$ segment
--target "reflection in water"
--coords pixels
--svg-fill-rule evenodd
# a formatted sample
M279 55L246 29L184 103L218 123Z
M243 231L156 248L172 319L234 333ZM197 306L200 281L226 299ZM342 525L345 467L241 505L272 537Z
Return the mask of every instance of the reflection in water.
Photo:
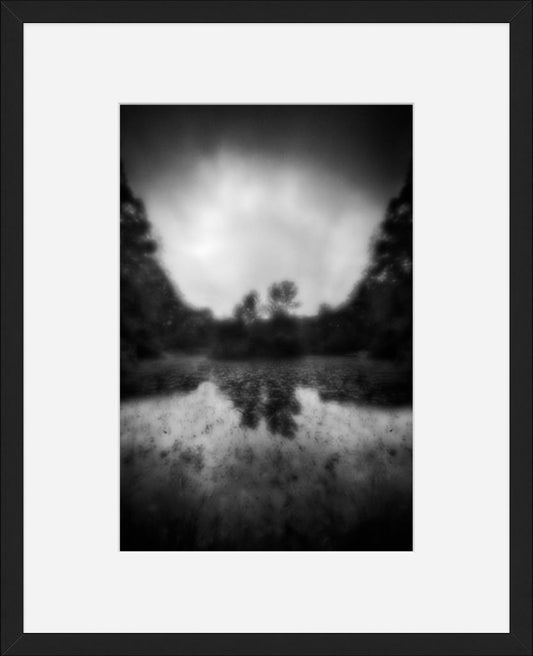
M265 405L265 415L268 427L272 433L278 433L286 437L293 437L296 430L296 423L293 417L301 411L301 406L295 394L295 387L285 386L285 384L270 380L267 384L267 401Z
M411 406L400 407L382 396L380 403L371 404L363 388L368 374L355 371L351 358L306 358L298 361L212 362L204 358L186 358L159 364L154 371L147 369L135 392L144 394L121 403L121 549L411 549Z
M265 419L269 430L275 434L279 434L285 437L293 437L296 427L294 416L300 412L301 406L296 396L296 383L294 377L267 375L263 378L260 370L244 379L236 375L220 379L220 388L231 400L234 406L241 414L241 426L254 429L258 427L261 418Z
M299 413L300 407L295 395L296 386L316 388L323 400L343 402L355 402L384 407L392 407L410 405L412 396L412 379L409 371L396 368L385 362L370 362L354 357L311 357L297 359L229 361L220 361L199 357L172 357L145 365L132 379L122 379L122 398L165 393L176 391L187 392L194 391L204 381L214 381L232 400L236 408L241 412L243 427L256 428L261 417L266 418L272 431L290 436L294 429L293 416Z

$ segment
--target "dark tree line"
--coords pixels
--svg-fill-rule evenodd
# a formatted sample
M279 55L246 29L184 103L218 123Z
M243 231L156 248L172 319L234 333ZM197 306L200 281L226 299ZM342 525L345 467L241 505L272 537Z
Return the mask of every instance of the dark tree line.
M120 299L121 366L123 370L133 365L140 359L154 357L168 350L197 348L209 340L213 320L210 312L194 310L187 305L174 287L157 259L157 245L152 235L151 229L143 203L133 194L121 170L120 209Z
M215 320L210 311L194 309L187 305L172 284L157 259L157 245L153 238L143 203L133 195L123 175L121 181L121 362L123 370L140 359L154 357L166 351L179 350L205 350L216 357L295 356L305 353L328 354L350 354L363 351L373 358L393 360L410 365L412 356L412 176L411 171L399 195L390 202L383 221L372 241L369 266L345 302L336 308L324 304L314 317L297 317L292 313L298 306L298 290L294 282L285 280L271 284L264 304L255 290L251 290L235 308L232 319Z
M362 278L356 285L346 302L337 308L321 307L318 317L309 321L315 340L315 348L323 352L338 353L365 350L373 357L410 362L412 357L412 170L410 170L399 195L390 202L384 219L371 244L370 263Z

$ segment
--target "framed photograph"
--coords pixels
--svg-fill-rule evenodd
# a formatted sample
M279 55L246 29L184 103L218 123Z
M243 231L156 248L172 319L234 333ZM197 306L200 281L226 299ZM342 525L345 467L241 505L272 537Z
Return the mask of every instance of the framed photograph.
M412 106L183 105L121 105L120 328L121 550L412 550Z
M532 653L531 491L532 377L532 42L530 1L328 2L319 1L33 2L6 0L2 13L2 654L228 654L524 655Z

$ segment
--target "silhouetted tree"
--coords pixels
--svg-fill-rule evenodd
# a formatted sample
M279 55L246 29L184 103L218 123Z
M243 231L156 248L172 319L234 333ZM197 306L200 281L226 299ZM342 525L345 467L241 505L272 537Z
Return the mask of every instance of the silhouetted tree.
M298 292L296 284L292 281L285 280L278 283L273 283L268 290L268 306L272 316L286 315L293 309L297 308L300 304L296 300Z
M212 332L213 320L211 312L193 310L184 303L156 257L157 248L143 202L135 197L128 184L124 172L121 167L120 204L120 274L121 370L124 375L139 359L156 356L165 350L197 347L208 343Z
M157 354L161 349L161 325L171 321L177 299L173 289L154 256L156 249L156 243L151 234L151 227L147 219L143 203L134 196L121 169L120 208L120 248L121 322L121 354L126 361Z
M412 171L409 171L406 181L399 195L390 202L384 219L372 243L370 264L363 278L356 287L349 302L349 308L356 317L358 329L366 349L374 356L395 359L410 360L412 356Z
M244 296L242 302L235 307L234 313L234 317L238 320L243 322L249 324L257 320L259 307L259 296L255 290L253 290Z

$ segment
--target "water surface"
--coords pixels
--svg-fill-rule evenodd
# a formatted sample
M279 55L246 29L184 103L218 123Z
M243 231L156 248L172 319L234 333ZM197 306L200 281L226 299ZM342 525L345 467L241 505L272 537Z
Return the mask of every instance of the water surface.
M131 396L121 403L121 549L411 549L412 415L404 373L384 364L369 364L350 357L310 357L288 360L213 361L203 357L170 357L144 366L128 389Z

